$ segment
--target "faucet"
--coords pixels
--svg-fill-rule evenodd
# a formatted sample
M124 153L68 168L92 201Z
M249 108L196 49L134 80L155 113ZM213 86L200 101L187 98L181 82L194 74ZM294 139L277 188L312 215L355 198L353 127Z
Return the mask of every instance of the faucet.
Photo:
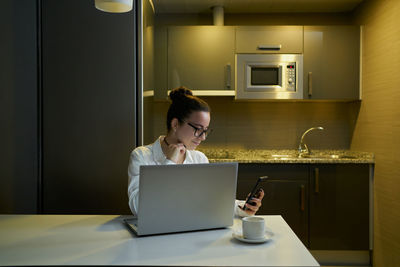
M303 155L309 155L311 152L307 145L304 142L304 138L306 134L313 130L317 130L316 129L320 130L324 130L324 128L322 127L314 127L310 128L304 132L300 140L300 143L298 148L299 156L300 158Z

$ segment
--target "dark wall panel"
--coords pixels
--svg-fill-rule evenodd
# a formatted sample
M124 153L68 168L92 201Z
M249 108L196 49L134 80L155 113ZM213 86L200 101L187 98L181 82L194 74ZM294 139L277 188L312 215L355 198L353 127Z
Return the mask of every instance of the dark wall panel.
M0 11L0 139L0 213L37 213L37 207L37 78L37 60L36 1L28 0L23 1L7 0L2 0Z
M43 64L43 186L43 213L85 213L118 214L129 213L127 193L127 168L130 151L135 147L135 54L134 45L135 17L133 11L121 14L111 14L95 9L93 0L57 0L43 0L42 4Z

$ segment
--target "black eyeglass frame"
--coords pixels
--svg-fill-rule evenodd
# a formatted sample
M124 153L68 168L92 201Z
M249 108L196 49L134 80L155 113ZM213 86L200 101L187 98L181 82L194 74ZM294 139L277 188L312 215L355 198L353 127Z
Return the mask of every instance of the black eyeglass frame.
M196 126L189 122L185 121L182 121L186 123L194 129L194 136L197 137L201 137L204 133L206 138L210 135L213 130L214 129L209 128L205 130L204 130L201 128L196 127ZM201 132L198 134L196 133Z

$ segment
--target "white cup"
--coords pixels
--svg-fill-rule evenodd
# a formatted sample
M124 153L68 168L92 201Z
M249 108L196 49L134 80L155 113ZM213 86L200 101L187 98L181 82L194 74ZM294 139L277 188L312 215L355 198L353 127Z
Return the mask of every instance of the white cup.
M265 223L264 218L260 217L252 216L250 217L246 217L242 218L242 229L243 237L246 239L253 239L251 240L261 239L265 238Z

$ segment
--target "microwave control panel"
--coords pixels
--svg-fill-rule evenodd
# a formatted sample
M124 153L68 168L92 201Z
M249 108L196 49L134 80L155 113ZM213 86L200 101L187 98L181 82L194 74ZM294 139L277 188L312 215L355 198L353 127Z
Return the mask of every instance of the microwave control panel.
M296 82L296 63L294 62L292 62L287 64L286 73L286 86L289 91L294 91L296 90L295 86Z

